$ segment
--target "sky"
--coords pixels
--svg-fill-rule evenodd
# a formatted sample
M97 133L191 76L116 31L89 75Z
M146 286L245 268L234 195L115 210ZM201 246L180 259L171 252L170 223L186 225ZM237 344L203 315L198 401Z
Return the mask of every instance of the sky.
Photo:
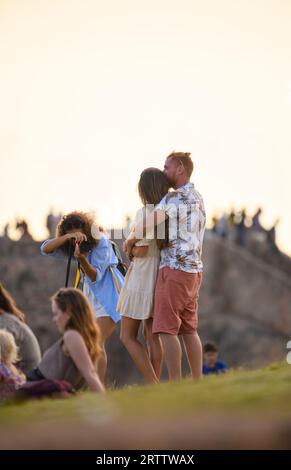
M140 206L137 185L141 170L153 166L163 169L165 157L173 150L191 152L195 167L193 181L204 197L209 224L214 213L245 208L252 215L260 205L263 209L262 222L269 228L279 216L278 239L280 248L291 255L291 199L290 195L291 149L291 0L106 0L0 0L0 134L1 194L0 233L6 223L20 217L28 220L33 234L38 240L46 237L45 218L52 206L56 211L67 212L77 209L95 211L99 222L107 227L121 224L125 214L133 215Z

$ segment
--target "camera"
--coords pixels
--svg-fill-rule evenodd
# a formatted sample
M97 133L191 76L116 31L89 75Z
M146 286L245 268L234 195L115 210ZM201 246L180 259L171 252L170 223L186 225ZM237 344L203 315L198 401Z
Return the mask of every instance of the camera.
M87 241L83 241L80 245L80 252L83 254L85 254L89 252L92 248L91 243Z
M70 239L70 240L66 242L65 246L64 246L66 254L71 257L74 253L75 249L75 243L76 245L75 239ZM82 254L86 254L92 249L92 245L91 243L87 241L83 241L80 245L80 251Z

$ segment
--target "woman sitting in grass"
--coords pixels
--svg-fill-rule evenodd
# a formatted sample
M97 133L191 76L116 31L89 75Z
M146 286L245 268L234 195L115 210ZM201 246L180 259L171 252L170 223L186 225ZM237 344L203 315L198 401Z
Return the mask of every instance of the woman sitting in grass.
M28 380L39 380L43 379L64 380L72 384L75 389L79 390L87 386L91 390L99 393L105 391L97 372L97 363L101 353L101 344L100 331L95 319L94 313L87 299L80 290L71 288L66 289L61 289L53 296L52 301L53 322L54 322L62 336L57 342L46 351L38 367L28 374Z

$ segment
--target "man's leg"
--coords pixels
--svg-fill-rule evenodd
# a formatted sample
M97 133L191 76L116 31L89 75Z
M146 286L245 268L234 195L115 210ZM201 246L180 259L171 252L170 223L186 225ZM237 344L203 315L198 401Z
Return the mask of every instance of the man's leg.
M177 380L181 378L182 348L178 336L179 329L181 325L181 320L179 317L179 312L182 311L185 304L184 279L183 272L166 267L160 269L156 286L155 297L155 310L153 320L153 334L159 334L162 342L169 378L169 380Z
M184 334L182 335L188 361L191 371L192 377L195 379L200 379L202 376L202 359L203 361L202 348L200 338L197 332L191 334Z
M202 359L203 361L202 348L200 338L197 332L198 322L198 306L199 292L202 280L202 273L194 273L192 279L189 277L186 287L186 298L190 299L190 301L180 316L182 323L180 329L180 333L182 336L188 361L193 379L200 379L202 375Z
M178 336L169 334L161 333L160 337L162 341L165 358L169 377L169 380L176 380L181 379L181 372L182 350L181 345Z

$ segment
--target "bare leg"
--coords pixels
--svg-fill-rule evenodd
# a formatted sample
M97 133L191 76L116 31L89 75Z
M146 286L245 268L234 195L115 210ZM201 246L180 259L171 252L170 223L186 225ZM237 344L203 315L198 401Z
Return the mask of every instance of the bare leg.
M193 379L200 379L202 376L202 357L203 359L202 351L202 347L201 343L200 338L197 332L193 334L183 334L182 336L186 351L188 361L191 371Z
M158 334L153 334L152 331L153 318L150 318L144 321L144 334L146 341L148 349L149 357L155 372L158 379L160 379L162 370L163 356L163 352L161 340Z
M128 317L123 316L121 320L121 340L124 345L141 373L148 384L153 384L158 383L158 379L153 368L146 350L137 338L140 324L140 320L136 320Z
M182 350L181 345L177 335L173 335L162 333L164 334L160 334L163 346L165 357L167 368L168 370L169 380L177 380L181 378L181 372Z
M100 379L103 384L105 383L105 379L107 367L107 356L105 346L106 340L109 338L113 331L116 325L113 320L109 317L101 317L97 319L97 323L100 329L101 335L101 343L102 353L98 361L98 374Z

